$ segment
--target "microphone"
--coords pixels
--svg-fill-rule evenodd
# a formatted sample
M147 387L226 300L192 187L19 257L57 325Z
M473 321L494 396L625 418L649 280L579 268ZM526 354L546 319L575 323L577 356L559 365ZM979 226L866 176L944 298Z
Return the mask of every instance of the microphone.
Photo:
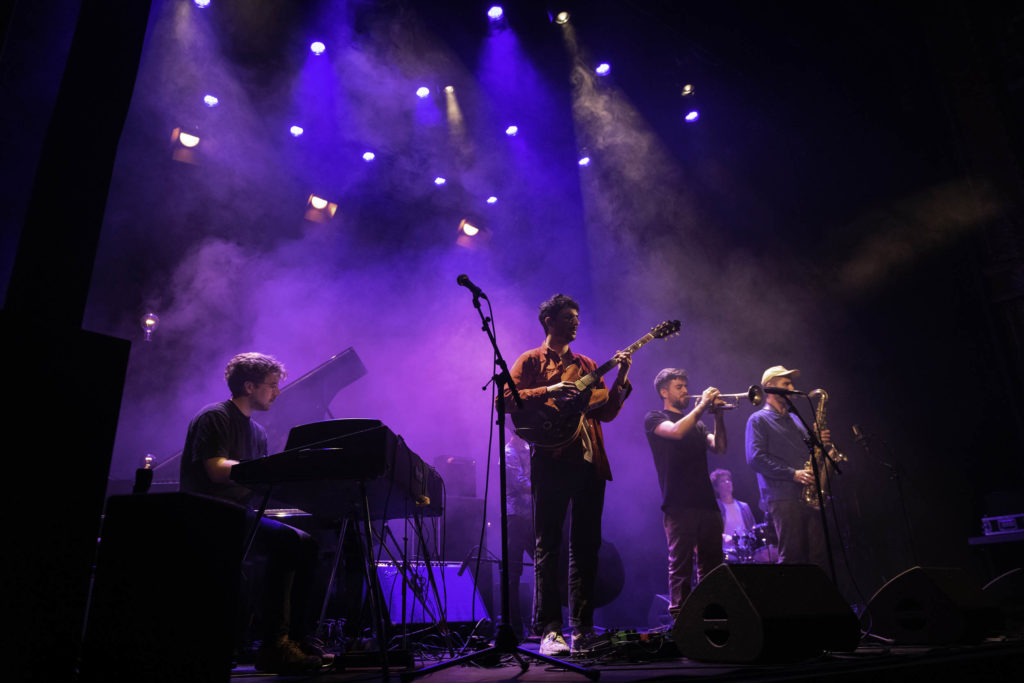
M488 299L487 295L478 287L474 284L471 281L466 274L460 274L457 278L457 285L465 287L471 291L475 297L486 299Z
M796 395L806 396L807 394L804 392L794 390L790 390L777 387L764 387L763 390L765 394L772 394L785 396Z
M854 437L855 441L862 446L866 446L868 440L868 436L864 432L859 424L852 425L852 430Z

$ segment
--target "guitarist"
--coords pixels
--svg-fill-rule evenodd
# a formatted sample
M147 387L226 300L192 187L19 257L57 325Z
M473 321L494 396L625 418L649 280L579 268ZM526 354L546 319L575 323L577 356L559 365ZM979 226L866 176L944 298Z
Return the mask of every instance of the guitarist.
M569 345L575 340L579 323L579 305L573 298L559 293L541 304L538 318L546 333L544 344L519 356L510 372L528 411L558 404L583 413L582 427L569 442L554 447L532 446L531 485L534 502L535 554L535 602L534 627L541 636L540 654L557 657L571 652L562 635L562 615L558 576L559 556L563 524L571 503L569 583L569 623L572 630L572 652L586 651L593 640L594 589L601 536L601 522L606 482L612 479L600 423L615 419L632 388L627 378L631 362L629 353L617 352L618 374L609 389L601 379L581 394L573 382L598 368L591 358L572 352ZM515 410L509 391L504 394L508 410Z

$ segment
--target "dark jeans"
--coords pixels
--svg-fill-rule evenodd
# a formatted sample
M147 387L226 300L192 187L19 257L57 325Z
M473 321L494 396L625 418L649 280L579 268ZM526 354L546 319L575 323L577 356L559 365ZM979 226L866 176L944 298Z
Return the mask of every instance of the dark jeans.
M535 561L535 589L534 626L539 635L562 630L561 596L558 584L559 560L563 524L571 503L569 550L569 622L574 631L587 631L593 628L594 593L601 536L601 523L606 481L597 475L591 464L567 462L536 454L532 459L531 483L534 500L534 519L536 540Z
M252 552L266 557L266 569L260 610L261 638L265 641L271 641L287 635L297 641L313 632L316 618L311 604L311 592L318 553L317 543L309 534L275 520L262 517L253 544ZM250 513L248 518L250 525L255 518L255 513Z
M668 576L670 603L668 612L675 618L691 589L694 554L696 549L699 580L724 561L722 544L723 520L717 506L713 510L689 509L667 511L662 515L668 548Z
M509 568L510 624L520 638L528 626L524 621L520 603L520 583L523 572L523 557L526 553L532 560L535 547L534 528L532 517L526 515L512 514L508 516Z
M786 500L768 501L767 506L772 517L779 541L779 563L815 564L827 571L828 563L820 512L812 508L800 500Z

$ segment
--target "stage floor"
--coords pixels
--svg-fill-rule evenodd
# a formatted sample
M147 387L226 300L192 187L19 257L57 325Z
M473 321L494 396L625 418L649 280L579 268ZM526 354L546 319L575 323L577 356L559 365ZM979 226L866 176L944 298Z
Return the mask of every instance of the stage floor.
M703 663L680 658L646 662L630 662L624 657L619 661L611 654L592 665L605 683L621 683L637 681L670 681L688 679L743 681L782 681L803 680L895 682L912 680L947 681L1002 681L1017 680L1024 669L1024 636L1016 634L1012 637L992 638L978 645L966 646L890 647L862 646L854 652L827 656L808 661L780 665L748 664L744 665ZM550 667L536 660L529 660L529 668L524 674L511 657L507 657L497 666L460 665L418 677L413 680L465 682L530 682L587 680L583 675ZM311 676L275 676L257 673L250 667L239 667L232 673L232 683L254 683L272 678L282 681L316 680L325 683L382 680L381 668L362 668L343 671L327 671ZM398 680L405 669L392 668L389 679ZM571 659L576 665L591 666L591 662L584 659ZM535 650L537 645L526 643L523 647ZM417 668L436 662L417 662Z

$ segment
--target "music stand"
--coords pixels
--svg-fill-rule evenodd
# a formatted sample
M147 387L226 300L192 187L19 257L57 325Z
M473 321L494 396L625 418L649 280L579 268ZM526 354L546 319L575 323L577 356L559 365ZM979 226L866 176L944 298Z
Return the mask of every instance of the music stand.
M422 675L426 675L460 664L489 658L493 655L512 655L519 664L523 673L529 668L524 656L580 674L591 680L598 680L600 671L583 667L521 647L510 622L509 569L508 552L508 519L506 498L505 409L504 395L505 387L509 388L517 407L522 408L522 401L498 347L491 325L492 319L483 314L479 299L488 297L478 290L474 290L473 304L481 318L483 331L487 334L494 352L495 365L501 370L492 377L497 391L497 422L499 438L498 452L499 494L501 551L500 556L500 584L501 616L493 644L487 648L431 666L399 674L401 681L406 682Z

